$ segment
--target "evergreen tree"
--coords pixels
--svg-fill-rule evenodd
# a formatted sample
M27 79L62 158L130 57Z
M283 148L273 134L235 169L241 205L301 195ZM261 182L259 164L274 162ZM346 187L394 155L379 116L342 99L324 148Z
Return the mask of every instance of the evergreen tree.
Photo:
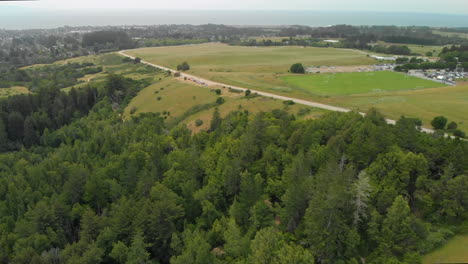
M138 229L133 236L131 245L128 251L127 261L124 263L129 264L147 264L151 263L150 260L150 254L146 249L147 245L144 240L144 236L142 231Z

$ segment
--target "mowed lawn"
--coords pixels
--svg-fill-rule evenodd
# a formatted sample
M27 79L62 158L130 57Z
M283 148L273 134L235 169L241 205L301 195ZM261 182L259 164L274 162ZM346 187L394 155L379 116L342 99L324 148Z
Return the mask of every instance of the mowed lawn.
M468 234L463 235L458 235L448 241L448 243L441 248L435 251L428 254L424 257L422 262L423 264L446 263L468 263Z
M182 62L187 61L191 67L189 73L222 83L254 89L270 89L274 87L285 87L284 81L277 76L287 73L291 65L298 62L303 63L304 67L313 66L354 65L368 65L376 63L377 61L362 54L354 51L328 48L301 47L295 46L267 47L255 47L233 46L217 43L209 43L197 45L148 48L127 51L126 53L152 63L165 66L174 69Z
M389 118L394 119L398 119L402 116L421 118L425 127L431 128L430 122L434 117L442 115L447 117L451 121L456 121L461 129L468 132L468 85L463 86L454 86L406 91L358 94L345 96L336 96L328 98L324 98L321 102L345 107L364 112L373 107L378 109Z
M439 87L447 85L436 82L406 75L401 73L385 71L379 72L364 72L346 73L324 74L302 75L298 75L282 76L281 78L294 89L300 89L316 95L324 96L339 95L347 95L372 92L380 92L418 89Z

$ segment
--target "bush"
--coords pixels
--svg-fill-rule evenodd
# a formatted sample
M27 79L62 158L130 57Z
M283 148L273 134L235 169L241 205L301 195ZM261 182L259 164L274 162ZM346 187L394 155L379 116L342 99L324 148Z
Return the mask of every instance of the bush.
M219 97L218 99L217 97L216 104L220 105L224 103L225 101L225 99L221 97Z
M302 64L300 63L296 63L291 66L290 70L292 73L303 74L305 73L305 70Z
M217 95L221 95L221 90L220 89L216 89L215 92Z
M178 71L186 71L190 69L190 67L188 63L187 62L183 62L183 63L178 65L177 68Z
M159 96L160 97L157 97L158 102L159 101L163 98Z
M195 122L195 124L197 127L201 127L199 126L203 125L203 120L199 119L198 118Z
M141 58L137 57L134 59L134 63L140 63L141 62Z
M132 116L137 110L137 109L135 106L131 108L130 113Z
M456 123L452 121L452 122L449 123L447 127L447 129L453 131L451 130L456 130L458 127L457 123Z
M181 75L181 73L179 72L175 72L174 75L174 77L180 77Z
M230 87L229 87L228 91L232 93L237 93L238 94L243 93L243 91L238 89L234 89Z
M461 138L465 138L466 136L465 132L462 131L458 129L456 129L453 133L454 136Z
M448 121L448 119L446 117L442 116L437 116L439 117L435 117L431 122L431 126L432 125L434 129L439 130L443 130L445 127Z
M298 115L301 116L303 116L308 114L312 111L311 110L310 108L302 108L298 111Z
M284 101L283 104L288 105L294 105L295 103L295 102L291 100L286 100L288 101Z
M122 62L126 63L133 62L133 60L132 59L128 57L124 57L122 60Z
M246 90L245 92L245 96L248 97L251 93L251 91L250 90Z

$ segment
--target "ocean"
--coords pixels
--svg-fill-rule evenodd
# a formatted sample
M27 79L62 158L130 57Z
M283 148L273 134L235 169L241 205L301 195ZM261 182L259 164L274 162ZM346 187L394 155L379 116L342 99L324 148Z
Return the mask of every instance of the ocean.
M0 7L0 28L9 29L54 28L64 26L95 26L118 25L146 25L169 24L208 24L206 23L233 25L292 25L325 26L340 24L359 25L382 25L448 27L468 27L468 15L442 14L414 13L359 12L316 11L248 10L235 10L231 11L223 10L157 10L101 11L87 10L75 11L38 11L29 9Z

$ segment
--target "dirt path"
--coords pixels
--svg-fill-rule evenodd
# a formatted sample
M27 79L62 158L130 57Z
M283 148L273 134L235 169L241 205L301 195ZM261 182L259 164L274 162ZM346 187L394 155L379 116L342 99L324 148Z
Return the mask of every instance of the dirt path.
M352 110L345 108L337 107L320 103L298 99L279 95L260 91L254 90L236 86L216 82L181 72L181 77L187 77L187 78L207 86L214 86L229 87L235 89L244 91L249 90L253 93L256 93L263 96L277 99L287 101L292 101L298 104L309 106L332 111L343 112L351 112ZM158 65L141 60L141 63L157 68L174 73L178 71L159 65ZM121 55L132 59L136 58L124 53L128 50L123 50L118 52ZM421 128L421 132L430 133L431 135L435 131L430 129L425 128ZM389 119L385 119L388 124L396 125L396 121ZM358 112L363 116L366 114Z

